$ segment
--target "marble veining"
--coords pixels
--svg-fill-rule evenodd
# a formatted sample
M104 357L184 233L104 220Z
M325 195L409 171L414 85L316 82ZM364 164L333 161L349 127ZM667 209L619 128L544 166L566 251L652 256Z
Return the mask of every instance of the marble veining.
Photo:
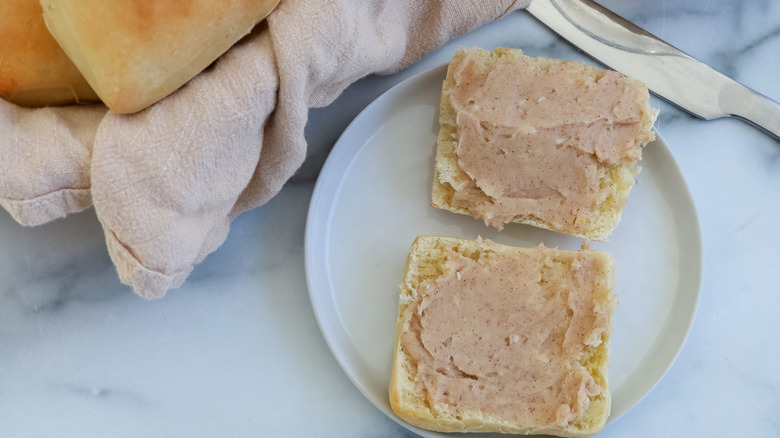
M409 437L416 436L374 408L355 388L333 358L317 326L306 288L303 244L307 210L317 176L339 135L365 106L399 81L448 61L454 51L461 46L516 46L531 54L595 63L524 12L517 12L455 40L400 73L361 79L328 107L311 110L306 135L310 147L306 162L282 192L266 205L238 216L224 245L196 268L185 285L158 301L141 300L117 280L95 214L89 210L40 227L23 228L0 210L0 437L20 438L54 437ZM780 277L776 274L780 251L780 143L738 120L702 121L653 96L652 104L662 110L656 125L687 179L700 216L705 252L705 272L698 314L685 346L665 378L635 407L600 433L602 437L715 436L780 437L780 349L780 323ZM601 3L683 50L766 95L780 101L780 2L767 0L605 1Z

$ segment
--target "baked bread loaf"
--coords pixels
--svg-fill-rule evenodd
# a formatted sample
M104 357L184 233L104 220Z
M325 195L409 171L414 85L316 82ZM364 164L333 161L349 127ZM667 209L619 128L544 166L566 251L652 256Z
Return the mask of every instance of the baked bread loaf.
M613 262L609 253L593 250L574 251L544 248L521 248L502 245L486 240L466 240L445 237L421 236L415 240L409 254L400 296L392 371L389 392L392 409L401 419L425 429L447 432L491 432L585 436L597 433L605 424L610 411L610 395L607 382L612 313L616 305L613 289Z
M641 158L642 147L655 138L652 127L658 111L649 106L649 95L645 85L613 71L603 71L579 62L527 57L518 49L499 48L492 52L479 49L460 50L451 60L443 86L440 105L440 124L431 204L436 207L476 217L499 229L511 222L527 224L597 241L605 241L617 225L639 169L636 165Z
M194 0L186 2L169 0L147 1L65 0L41 0L45 22L51 33L106 105L117 113L133 113L145 108L173 92L207 67L236 42L244 36L276 6L278 0Z
M42 15L42 9L38 0L4 0L0 6L0 97L11 102L22 106L35 107L70 104L80 102L97 102L98 98L83 76L62 50L46 28Z

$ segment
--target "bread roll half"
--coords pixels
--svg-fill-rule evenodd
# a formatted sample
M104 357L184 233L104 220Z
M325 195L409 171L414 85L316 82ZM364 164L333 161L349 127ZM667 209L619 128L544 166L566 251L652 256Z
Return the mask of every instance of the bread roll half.
M431 205L439 208L476 217L499 229L510 222L526 224L597 241L606 241L618 223L637 174L643 146L655 138L652 127L658 111L649 105L649 94L645 85L613 71L603 71L579 62L525 56L521 50L504 48L489 51L475 48L458 51L452 59L442 88L439 131Z
M419 236L409 252L405 276L401 286L393 364L389 393L392 409L403 420L426 429L447 432L494 432L528 434L548 434L566 437L593 435L602 429L609 415L611 398L608 386L609 345L612 331L611 316L616 306L613 288L613 260L608 253L593 250L571 251L541 247L529 248L510 247L485 240L469 240L432 236Z

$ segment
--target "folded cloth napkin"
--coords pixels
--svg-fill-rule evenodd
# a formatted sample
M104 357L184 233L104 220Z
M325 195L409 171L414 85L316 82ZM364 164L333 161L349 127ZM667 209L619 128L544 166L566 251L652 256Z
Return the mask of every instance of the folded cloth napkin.
M530 0L485 2L469 0L283 0L276 10L251 34L178 91L144 111L131 115L117 115L101 105L27 109L0 100L0 204L22 225L38 225L93 206L104 230L108 250L121 280L145 298L156 298L181 285L197 263L224 243L232 220L241 212L260 206L276 194L302 163L306 154L304 131L309 108L327 106L351 83L371 73L390 73L403 68L449 40L528 4Z

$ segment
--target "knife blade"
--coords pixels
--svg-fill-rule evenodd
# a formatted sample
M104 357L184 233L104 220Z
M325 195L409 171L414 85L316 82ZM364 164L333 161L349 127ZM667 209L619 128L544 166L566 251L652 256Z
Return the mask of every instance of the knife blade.
M728 117L733 117L749 122L780 141L780 104L765 96L731 79L591 0L532 0L527 11L565 39L605 65L646 84L651 92L690 113L706 120Z

